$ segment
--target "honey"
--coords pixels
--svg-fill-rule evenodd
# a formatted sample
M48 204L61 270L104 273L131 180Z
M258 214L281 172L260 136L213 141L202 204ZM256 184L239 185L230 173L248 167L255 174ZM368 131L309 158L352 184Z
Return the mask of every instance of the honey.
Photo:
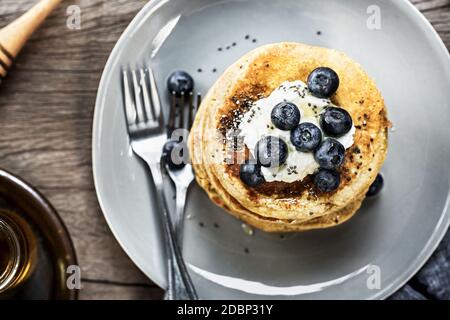
M12 211L0 210L0 296L9 292L23 284L27 280L34 270L36 264L37 256L36 239L32 229L28 223L18 214Z
M0 231L0 283L2 282L3 278L5 278L6 274L10 268L12 251L10 246L10 242L5 233Z

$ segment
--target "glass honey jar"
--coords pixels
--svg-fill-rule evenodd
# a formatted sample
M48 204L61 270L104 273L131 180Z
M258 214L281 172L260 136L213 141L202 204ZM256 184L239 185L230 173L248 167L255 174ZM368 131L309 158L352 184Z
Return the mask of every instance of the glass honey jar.
M11 293L28 279L35 269L37 257L37 247L36 238L30 225L18 214L12 211L0 209L0 297Z

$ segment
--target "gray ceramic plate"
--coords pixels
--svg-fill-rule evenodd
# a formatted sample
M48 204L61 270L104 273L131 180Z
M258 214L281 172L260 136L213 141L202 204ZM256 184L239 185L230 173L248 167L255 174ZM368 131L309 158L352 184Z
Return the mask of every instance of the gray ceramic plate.
M155 70L161 93L165 93L165 79L174 69L183 69L195 75L198 90L205 93L221 72L241 55L262 44L281 41L295 41L342 50L359 62L376 81L385 98L394 128L390 135L390 151L383 171L386 184L381 196L366 202L358 214L346 224L330 229L285 236L255 231L251 237L244 232L239 222L213 205L199 187L192 187L186 212L191 218L186 221L184 253L201 298L234 298L371 299L387 297L414 275L432 253L449 225L450 211L448 207L449 186L450 90L450 60L447 50L431 26L408 1L354 0L327 1L307 0L234 0L152 0L135 18L117 44L106 66L99 89L93 129L93 167L98 198L106 218L117 239L131 258L144 273L161 287L165 286L164 258L158 214L154 209L148 175L144 166L132 153L128 144L122 107L120 73L121 67L150 63ZM381 29L372 30L366 26L374 5L380 9ZM367 286L369 275L380 270L381 284L379 289Z

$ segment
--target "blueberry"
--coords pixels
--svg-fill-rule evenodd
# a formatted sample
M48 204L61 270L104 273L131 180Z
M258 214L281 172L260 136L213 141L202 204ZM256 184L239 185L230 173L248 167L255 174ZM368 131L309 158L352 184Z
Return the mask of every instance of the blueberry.
M339 167L343 164L345 157L345 149L343 145L338 141L332 138L328 138L322 142L315 152L315 160L317 161L321 168L328 169L335 169Z
M286 143L281 139L277 137L273 136L266 136L259 140L256 146L256 155L258 163L262 166L267 167L276 167L282 165L286 160L288 156L288 147Z
M274 126L281 130L287 131L292 129L299 124L301 115L299 109L295 104L287 102L281 102L274 107L271 113L271 119Z
M335 190L339 187L340 183L340 176L338 172L334 170L322 169L320 169L318 173L314 176L314 183L317 189L318 189L322 192L331 192Z
M366 195L367 197L371 197L376 195L380 192L384 185L384 180L381 174L378 174L376 178L370 187Z
M316 149L319 145L322 140L322 132L317 126L312 123L305 122L300 124L295 128L291 132L290 140L297 150L305 152L312 151Z
M325 111L321 114L320 121L320 125L325 133L331 136L339 137L347 133L351 130L353 122L351 117L349 113L345 110L341 108L331 107L327 107Z
M251 187L255 187L265 182L265 180L261 172L261 168L259 164L245 163L247 164L242 164L240 167L240 178L247 186Z
M163 147L162 156L169 168L173 170L178 170L184 167L185 165L184 161L183 160L183 149L184 151L183 144L180 142L172 140L171 140L167 142L166 142Z
M187 72L183 71L174 71L169 77L167 83L168 90L171 94L175 93L175 95L179 97L183 93L187 94L188 93L193 91L194 87L194 81L193 79Z
M332 96L337 90L339 86L339 77L335 71L327 67L319 67L311 72L311 73L308 77L307 81L308 87L312 94L317 97L322 98L328 98Z

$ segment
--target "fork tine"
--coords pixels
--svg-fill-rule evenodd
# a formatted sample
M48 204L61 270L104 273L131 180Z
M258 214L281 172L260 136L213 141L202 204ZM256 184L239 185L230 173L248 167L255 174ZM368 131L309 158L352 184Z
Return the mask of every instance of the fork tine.
M150 122L154 121L156 117L151 106L148 84L146 80L146 75L143 69L140 69L140 84L142 89L144 105L147 121Z
M170 135L174 129L175 124L176 110L177 98L175 92L172 92L171 97L171 102L170 107L169 118L167 128L169 136Z
M134 89L136 114L137 114L137 123L141 123L145 122L144 112L142 104L141 88L137 79L136 70L132 70L132 76Z
M184 111L185 106L186 96L185 92L182 92L181 94L181 98L180 102L178 106L179 116L179 123L177 127L177 128L181 129L184 128Z
M130 87L129 85L128 74L126 70L123 70L123 76L122 74L123 79L124 95L125 102L124 104L125 108L125 112L128 126L135 125L136 123L137 117L135 108L134 103L132 99Z
M193 100L193 92L190 92L189 95L189 102L188 109L189 107L188 116L187 130L190 130L193 123L193 107L194 109Z
M155 79L152 69L148 67L149 80L150 86L150 90L151 104L153 112L155 116L155 120L159 122L161 126L164 123L162 110Z
M194 115L196 114L200 106L202 101L202 97L200 92L198 92L197 95L197 102L196 107L194 111Z

